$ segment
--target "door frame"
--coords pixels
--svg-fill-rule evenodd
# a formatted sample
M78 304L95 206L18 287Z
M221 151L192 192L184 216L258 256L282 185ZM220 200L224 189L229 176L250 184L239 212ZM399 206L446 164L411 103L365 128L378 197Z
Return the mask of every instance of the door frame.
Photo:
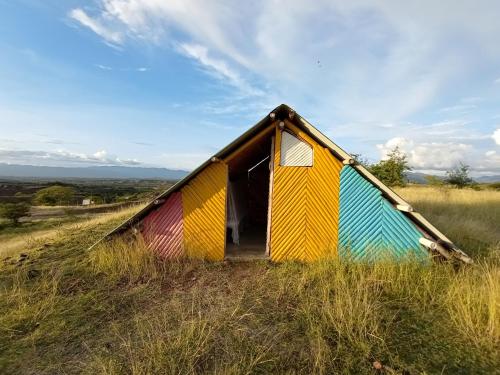
M269 168L270 169L269 178L269 182L268 205L267 219L266 240L266 248L265 253L266 257L270 258L271 246L271 236L272 214L272 201L273 187L274 175L275 153L275 142L277 136L273 135L271 141L271 148Z
M224 259L226 259L228 242L227 235L228 202L229 176L229 164L233 158L237 157L237 155L248 147L250 147L253 143L266 136L271 135L271 149L270 158L269 191L268 202L267 223L266 234L265 257L269 259L270 253L271 225L271 212L272 196L274 167L276 131L277 126L273 123L268 126L261 131L250 140L239 147L223 159L224 163L228 166L226 177L226 186L225 209L225 229L224 252Z

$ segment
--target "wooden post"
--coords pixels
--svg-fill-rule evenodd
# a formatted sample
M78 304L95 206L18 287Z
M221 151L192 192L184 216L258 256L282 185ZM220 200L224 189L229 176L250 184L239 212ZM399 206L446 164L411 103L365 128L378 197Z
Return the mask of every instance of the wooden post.
M399 211L410 212L414 212L414 209L409 205L405 205L397 204L396 207Z
M266 245L266 251L265 253L268 258L270 255L271 231L272 207L273 182L274 178L274 166L275 154L274 156L275 148L275 136L272 136L271 148L270 163L269 189L268 204L267 222Z

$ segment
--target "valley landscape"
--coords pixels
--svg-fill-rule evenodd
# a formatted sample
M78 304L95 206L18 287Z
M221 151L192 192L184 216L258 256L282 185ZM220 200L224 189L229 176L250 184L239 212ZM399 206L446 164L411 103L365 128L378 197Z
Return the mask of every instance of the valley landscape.
M500 1L363 1L89 0L0 1L0 375L299 374L443 375L500 374Z

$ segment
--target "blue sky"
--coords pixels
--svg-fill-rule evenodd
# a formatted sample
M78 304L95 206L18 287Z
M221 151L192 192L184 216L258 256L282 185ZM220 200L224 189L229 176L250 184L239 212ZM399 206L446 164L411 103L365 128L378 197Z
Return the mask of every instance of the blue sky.
M500 24L500 1L418 1L411 5L398 1L253 1L249 2L174 0L43 0L0 1L0 162L60 166L113 165L152 166L192 169L255 123L280 103L287 103L349 152L362 154L375 162L396 144L405 150L414 169L440 174L460 161L470 164L475 175L500 173Z

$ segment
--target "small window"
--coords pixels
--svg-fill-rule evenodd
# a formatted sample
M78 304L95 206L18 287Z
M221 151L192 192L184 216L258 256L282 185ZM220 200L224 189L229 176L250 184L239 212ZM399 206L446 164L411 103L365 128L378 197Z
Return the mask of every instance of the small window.
M313 164L313 150L311 146L290 133L283 130L281 140L281 155L280 166L288 166L311 167Z

